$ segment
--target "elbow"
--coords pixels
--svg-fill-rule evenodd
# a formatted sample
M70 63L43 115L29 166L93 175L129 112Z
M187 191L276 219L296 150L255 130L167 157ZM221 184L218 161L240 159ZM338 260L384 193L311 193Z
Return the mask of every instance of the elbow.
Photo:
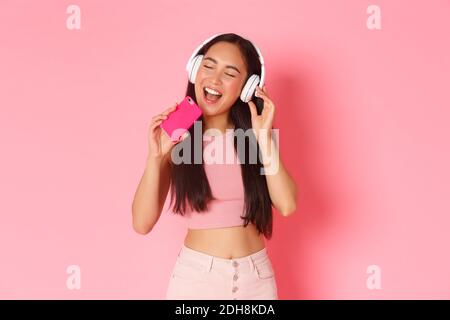
M290 203L288 203L286 204L279 209L280 214L285 217L287 217L295 213L297 208L296 207L296 202L294 201Z
M139 219L136 218L134 214L133 213L132 226L134 231L139 234L145 235L149 233L152 230L153 226L148 224L149 223L145 223Z
M133 228L135 232L139 234L144 235L148 234L152 229L152 226L149 226L141 223L133 222Z
M282 216L287 217L295 213L297 209L297 187L294 183L293 188L293 192L291 197L287 199L286 200L280 207L280 212Z
M152 228L141 224L133 223L133 228L135 232L139 234L144 235L148 234L152 229Z

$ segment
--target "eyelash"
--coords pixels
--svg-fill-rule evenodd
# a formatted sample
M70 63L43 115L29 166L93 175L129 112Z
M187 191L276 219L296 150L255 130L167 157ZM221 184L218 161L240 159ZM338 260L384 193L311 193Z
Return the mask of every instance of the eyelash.
M227 75L231 77L235 78L235 76L225 73ZM210 69L211 69L213 68L205 65L204 67Z

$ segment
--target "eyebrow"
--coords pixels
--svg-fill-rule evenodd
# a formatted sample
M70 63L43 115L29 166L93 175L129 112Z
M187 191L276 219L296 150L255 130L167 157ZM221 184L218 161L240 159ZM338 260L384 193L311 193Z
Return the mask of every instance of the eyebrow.
M238 68L232 65L227 65L226 68L230 68L235 70L239 73L241 73ZM217 60L214 59L210 57L205 57L205 60L209 60L217 64L218 63Z

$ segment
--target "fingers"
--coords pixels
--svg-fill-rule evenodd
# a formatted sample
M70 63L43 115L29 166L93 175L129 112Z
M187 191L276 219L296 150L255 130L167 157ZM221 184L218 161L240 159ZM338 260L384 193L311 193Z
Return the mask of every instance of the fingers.
M267 95L268 95L267 88L265 84L264 84L262 88L262 92L266 94ZM261 92L261 88L258 87L260 90Z
M256 87L256 89L255 96L256 96L264 100L264 108L267 107L271 109L275 109L275 107L271 99L268 97L266 87L265 89L265 84L263 87L264 91L258 87Z
M163 121L168 117L166 116L157 116L153 118L152 119L150 126L150 130L153 131L155 130L155 128L159 127Z
M176 108L178 104L177 102L170 107L166 109L161 113L153 117L152 118L151 123L152 127L157 123L159 124L164 120L168 118L169 113L173 112Z
M151 132L152 131L156 129L155 128L159 127L161 124L163 120L164 119L159 119L161 120L157 120L153 122L152 123L150 127Z
M167 118L168 114L175 110L177 107L178 103L174 103L172 106L166 109L162 112L161 113L156 115L153 118L152 116L152 121L154 121L158 120L162 118Z
M179 143L186 139L189 135L189 133L187 130L184 134L183 132L183 135L180 136L178 140L173 140L172 142L174 145Z
M187 131L180 137L179 142L180 142L184 140L189 136L189 132Z
M267 94L267 91L263 91L262 89L257 86L256 88L255 95L256 96L265 100L265 101L268 100L270 101L270 99ZM262 87L265 89L265 86Z
M151 130L153 130L161 124L161 123L169 116L160 114L153 117L152 116L151 125L150 123Z
M252 118L256 116L257 116L257 111L255 103L253 101L249 101L248 104L250 109L251 115Z
M176 103L174 104L170 107L164 110L161 114L163 115L167 115L176 109L176 108L178 104L179 103Z
M159 120L163 120L167 119L168 116L166 115L160 114L158 115L157 115L153 117L152 118L152 122L159 121Z
M178 103L174 103L173 105L163 111L163 112L152 117L150 125L150 130L152 130L152 131L160 125L163 121L167 119L169 114L174 111L175 111L178 105Z

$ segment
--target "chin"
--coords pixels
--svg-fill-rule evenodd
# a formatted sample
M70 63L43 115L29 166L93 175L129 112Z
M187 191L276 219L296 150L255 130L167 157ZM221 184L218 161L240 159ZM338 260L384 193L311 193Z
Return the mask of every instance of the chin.
M201 101L199 105L199 106L202 111L204 115L211 116L213 116L221 113L222 108L219 106L212 106L204 105Z

